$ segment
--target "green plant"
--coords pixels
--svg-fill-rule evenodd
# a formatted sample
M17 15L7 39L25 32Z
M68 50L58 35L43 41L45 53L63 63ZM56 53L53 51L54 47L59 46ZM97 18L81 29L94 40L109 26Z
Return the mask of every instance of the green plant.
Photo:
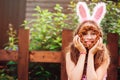
M0 69L0 80L17 80L17 74L16 76L17 71L16 73L17 69L15 66L16 66L16 63L12 61L10 61L8 62L7 63L4 68Z
M16 44L17 42L17 37L16 30L13 29L13 25L11 24L9 24L9 30L7 31L9 39L7 44L5 44L5 48L3 49L8 50L17 50L18 48Z
M12 61L8 61L6 65L6 68L1 69L0 72L0 80L16 80L17 79L17 75L15 74L17 73L16 70L17 72L16 67L15 63L16 65L16 63ZM8 43L5 44L5 48L3 49L8 50L18 50L17 41L18 43L16 30L13 29L13 25L11 24L9 24L9 30L7 31L8 35L9 38Z
M112 1L106 1L107 7L107 13L103 21L102 26L104 30L105 33L111 32L112 33L118 33L120 36L120 14L119 16L120 12L120 8L118 4Z
M0 73L1 73L3 74L0 74L0 78L0 80L14 80L14 78L10 76L3 73L5 71L4 70L0 70Z
M29 71L29 80L60 80L60 64L46 63L30 63L29 68L30 66Z
M26 26L28 26L28 23L32 25L30 28L30 50L58 50L56 51L61 50L61 40L62 42L61 37L62 29L66 27L67 26L69 25L66 23L67 19L67 15L62 12L62 8L59 4L55 4L57 5L54 7L55 12L51 12L46 9L47 10L42 10L38 5L35 9L36 12L38 12L32 15L36 17L37 18L29 22L25 21L24 24Z

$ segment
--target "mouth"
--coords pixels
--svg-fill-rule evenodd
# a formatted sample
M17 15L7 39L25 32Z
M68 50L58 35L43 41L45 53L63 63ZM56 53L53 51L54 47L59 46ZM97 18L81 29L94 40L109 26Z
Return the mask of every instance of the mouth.
M94 42L92 41L87 41L85 43L88 45L90 45Z
M93 47L94 43L94 41L86 41L82 42L85 47L89 49L92 47Z
M94 41L85 41L85 44L87 48L89 48L93 45Z

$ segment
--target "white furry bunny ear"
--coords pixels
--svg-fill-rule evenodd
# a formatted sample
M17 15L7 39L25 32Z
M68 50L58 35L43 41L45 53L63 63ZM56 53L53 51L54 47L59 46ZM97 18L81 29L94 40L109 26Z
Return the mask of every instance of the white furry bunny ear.
M101 20L104 18L106 11L106 7L105 3L101 2L102 3L98 3L95 7L93 12L92 19L93 20L99 24L100 24Z
M77 15L79 16L79 20L81 23L86 20L89 19L90 15L89 10L86 3L84 2L78 2L76 9L77 7Z

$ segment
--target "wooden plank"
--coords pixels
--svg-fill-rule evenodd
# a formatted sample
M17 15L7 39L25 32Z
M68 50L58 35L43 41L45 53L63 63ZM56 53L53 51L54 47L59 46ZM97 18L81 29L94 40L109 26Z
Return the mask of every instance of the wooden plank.
M17 13L19 13L17 17L18 19L18 25L24 24L23 23L24 19L25 21L26 8L26 0L20 0L16 1L19 3L19 8L18 6L19 12ZM18 28L19 28L19 27L18 26Z
M118 76L117 67L118 69L118 41L119 37L118 34L109 33L107 37L108 45L107 45L110 52L111 60L110 66L108 70L108 79L106 80L117 80Z
M32 51L29 53L30 57L30 62L44 62L57 63L61 63L61 56L62 52L48 51ZM9 60L17 61L18 59L18 52L16 51L12 51L0 50L0 61L11 61Z
M120 67L120 54L119 56L118 60L119 58L118 63L118 67Z
M54 6L57 4L61 4L59 5L63 7L63 11L64 13L68 13L69 12L68 8L68 4L71 2L68 0L26 0L26 20L36 19L34 18L36 17L31 17L33 13L34 15L36 13L34 9L36 6L40 6L41 9L47 9L52 12L56 11L54 10Z
M67 48L69 44L72 40L72 30L63 30L62 35L62 55L61 68L61 80L68 80L67 77L66 69L65 58L65 54L66 50L65 52L66 48L66 46Z
M9 61L10 60L17 61L18 57L18 52L16 51L10 51L4 50L0 50L0 61Z
M30 53L30 61L33 62L43 62L56 63L61 63L61 52L47 51L33 51L31 52Z
M18 80L28 80L28 73L29 59L29 30L19 29L19 36L18 34L19 42L19 50L18 53L19 51L18 58Z

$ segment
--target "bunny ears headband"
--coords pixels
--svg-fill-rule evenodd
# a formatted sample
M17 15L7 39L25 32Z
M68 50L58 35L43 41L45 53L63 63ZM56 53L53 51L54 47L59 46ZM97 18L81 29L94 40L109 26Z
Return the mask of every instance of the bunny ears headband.
M102 19L102 17L103 19L106 12L106 7L105 3L102 2L97 4L94 8L92 15L91 17L90 12L86 3L84 2L78 2L77 7L77 15L79 16L79 20L81 23L87 20L91 20L94 21L99 25Z

